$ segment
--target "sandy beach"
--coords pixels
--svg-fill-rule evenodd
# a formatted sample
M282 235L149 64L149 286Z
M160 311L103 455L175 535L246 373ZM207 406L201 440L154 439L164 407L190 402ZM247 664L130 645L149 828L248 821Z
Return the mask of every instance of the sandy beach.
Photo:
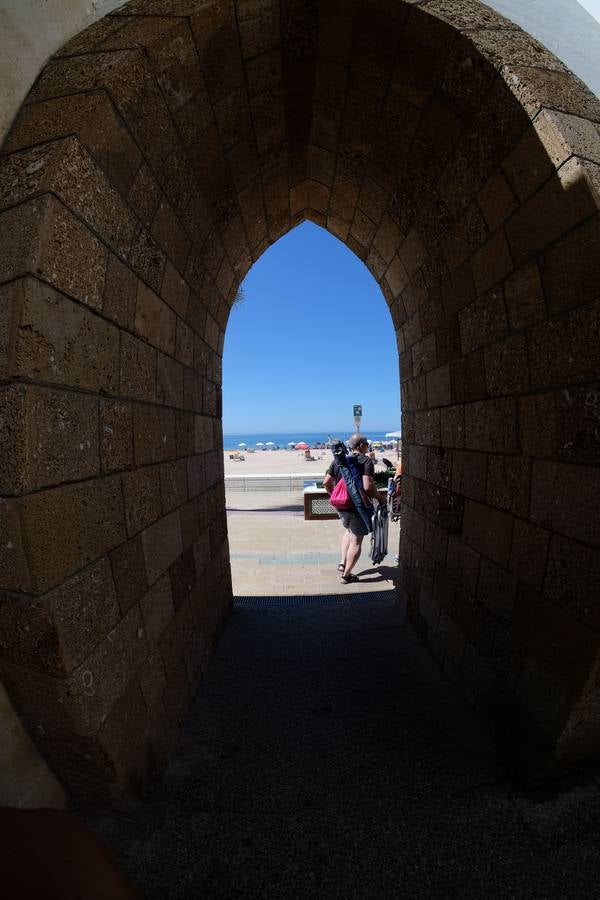
M314 459L310 461L306 459L303 451L281 449L280 450L256 451L252 453L246 452L242 454L245 458L241 461L231 459L232 451L224 451L225 476L264 475L279 475L286 474L323 476L332 458L331 450L311 450L311 455Z

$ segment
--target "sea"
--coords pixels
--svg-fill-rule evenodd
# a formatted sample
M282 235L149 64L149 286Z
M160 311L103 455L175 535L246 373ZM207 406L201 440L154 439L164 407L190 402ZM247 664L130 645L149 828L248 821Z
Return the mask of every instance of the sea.
M265 445L271 441L277 448L286 448L291 444L305 442L311 447L315 444L326 443L330 438L347 440L352 431L331 433L331 435L325 432L306 432L298 431L291 433L282 433L266 432L258 434L224 434L223 440L224 444L224 450L238 450L241 443L250 448L256 448L260 441ZM366 436L372 441L378 440L386 442L385 432L377 431L365 431ZM397 426L392 426L387 430L392 431L397 430Z

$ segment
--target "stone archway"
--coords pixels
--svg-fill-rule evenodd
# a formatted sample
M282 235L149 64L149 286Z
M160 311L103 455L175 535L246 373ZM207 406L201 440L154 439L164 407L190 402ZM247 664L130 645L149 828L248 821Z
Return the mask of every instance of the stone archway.
M2 678L43 755L73 791L108 796L163 763L231 602L221 451L220 362L228 313L239 282L268 245L306 217L328 228L362 258L382 287L396 327L400 357L406 461L404 525L401 546L410 616L432 649L525 771L535 778L597 750L597 590L600 579L598 392L598 183L600 102L541 45L476 0L408 2L380 0L237 0L135 0L71 40L45 67L8 135L0 162L0 350L2 430L0 651Z

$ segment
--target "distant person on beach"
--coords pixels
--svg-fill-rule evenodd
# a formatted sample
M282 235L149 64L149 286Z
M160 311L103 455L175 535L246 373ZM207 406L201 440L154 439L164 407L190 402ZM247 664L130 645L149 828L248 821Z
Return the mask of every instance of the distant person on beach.
M344 529L341 544L341 558L338 568L342 583L347 584L358 581L358 577L351 572L360 557L362 543L364 535L364 525L361 517L356 510L337 510ZM371 459L366 455L369 445L368 439L362 435L355 433L348 439L348 445L355 462L362 475L362 483L364 492L369 498L380 499L374 481L374 465ZM328 468L323 481L323 485L329 496L342 476L338 465L334 459Z

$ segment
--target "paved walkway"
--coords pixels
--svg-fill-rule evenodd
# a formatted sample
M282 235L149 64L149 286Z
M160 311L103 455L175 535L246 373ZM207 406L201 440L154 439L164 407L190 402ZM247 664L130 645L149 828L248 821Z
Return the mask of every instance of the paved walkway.
M304 520L302 492L232 492L227 493L228 526L234 595L317 595L343 592L347 594L392 588L398 576L396 561L399 543L399 524L390 522L388 546L389 552L383 563L374 568L369 558L369 537L364 538L362 555L354 571L361 578L358 584L341 585L336 569L340 559L340 543L343 530L339 520Z
M191 900L207 898L246 900L331 900L487 898L593 898L599 895L600 847L600 787L592 772L552 792L527 794L507 778L494 747L467 706L416 637L386 580L368 583L366 593L336 592L335 602L324 603L318 595L303 600L281 598L283 583L298 590L297 576L315 562L289 558L289 526L296 527L308 555L311 542L292 513L281 513L274 534L281 554L260 543L248 543L233 577L245 595L258 584L247 575L252 552L260 573L275 571L271 588L278 600L255 599L235 608L192 709L177 750L165 774L134 821L96 816L91 822L118 851L127 870L149 900ZM231 547L236 554L235 534L244 514L230 514ZM332 586L336 578L323 563L323 585Z

